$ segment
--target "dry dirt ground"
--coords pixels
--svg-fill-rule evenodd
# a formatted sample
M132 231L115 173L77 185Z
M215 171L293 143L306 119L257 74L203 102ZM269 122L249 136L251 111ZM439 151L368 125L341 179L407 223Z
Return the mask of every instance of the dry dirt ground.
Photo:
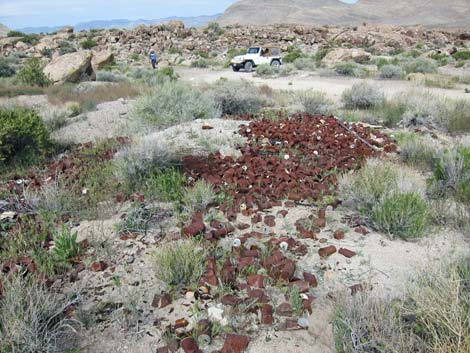
M254 83L258 85L267 85L275 90L298 90L313 89L323 91L334 101L338 104L344 90L351 88L354 84L365 81L373 81L378 87L382 89L389 99L399 93L405 92L412 89L422 88L422 85L407 81L399 80L366 80L357 78L339 77L320 77L318 73L308 72L300 72L292 76L273 78L263 78L257 77L255 72L251 73L241 72L234 72L230 69L219 70L181 67L177 67L176 71L180 76L183 81L194 83L212 83L223 77L232 80L239 80L243 79ZM463 86L453 89L427 88L430 92L451 98L469 99L469 95L465 93Z

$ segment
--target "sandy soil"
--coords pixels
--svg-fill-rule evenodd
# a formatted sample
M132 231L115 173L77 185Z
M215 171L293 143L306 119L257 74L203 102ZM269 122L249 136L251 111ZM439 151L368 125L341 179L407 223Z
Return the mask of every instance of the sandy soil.
M266 79L257 77L255 73L234 72L230 69L218 70L180 67L176 67L176 71L180 76L183 81L198 83L204 82L211 83L223 77L232 80L239 80L244 79L259 85L267 85L273 89L280 90L299 90L312 89L324 91L330 98L336 102L340 101L343 91L350 88L355 84L364 81L364 79L341 77L321 77L317 73L307 72L300 72L292 76ZM423 89L423 86L409 81L381 80L367 80L372 81L385 92L387 97L392 97L397 94L412 89L420 88ZM463 88L453 89L427 88L427 90L436 94L452 98L457 98L468 99L469 95L465 93Z

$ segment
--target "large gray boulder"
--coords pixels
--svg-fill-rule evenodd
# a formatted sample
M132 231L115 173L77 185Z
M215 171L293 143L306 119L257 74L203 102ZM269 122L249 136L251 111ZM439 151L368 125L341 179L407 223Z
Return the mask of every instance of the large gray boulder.
M91 63L92 59L92 52L88 50L84 50L73 53L63 55L54 59L44 68L44 72L54 83L73 82L79 82L82 80L94 80L96 76Z
M104 68L106 65L110 65L114 63L114 55L111 51L105 50L97 52L93 52L92 63L93 70L96 72L97 71Z

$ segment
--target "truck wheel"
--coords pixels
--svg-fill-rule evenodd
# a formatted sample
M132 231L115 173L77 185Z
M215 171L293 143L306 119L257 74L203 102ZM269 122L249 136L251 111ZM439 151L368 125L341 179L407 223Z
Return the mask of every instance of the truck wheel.
M253 63L249 61L245 63L244 68L246 72L252 72L253 68Z
M278 68L282 65L281 64L279 60L274 60L271 62L271 66Z
M232 66L232 70L235 72L239 72L240 70L241 69L237 66Z

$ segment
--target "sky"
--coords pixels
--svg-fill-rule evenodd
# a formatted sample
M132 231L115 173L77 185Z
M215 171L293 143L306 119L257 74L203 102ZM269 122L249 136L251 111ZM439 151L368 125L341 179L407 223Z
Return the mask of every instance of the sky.
M149 19L164 18L172 16L189 16L210 15L221 13L236 0L131 0L10 0L0 0L0 22L12 29L27 27L71 25L81 22L96 20L127 19L133 20L138 19ZM353 2L356 0L342 0L346 2Z

